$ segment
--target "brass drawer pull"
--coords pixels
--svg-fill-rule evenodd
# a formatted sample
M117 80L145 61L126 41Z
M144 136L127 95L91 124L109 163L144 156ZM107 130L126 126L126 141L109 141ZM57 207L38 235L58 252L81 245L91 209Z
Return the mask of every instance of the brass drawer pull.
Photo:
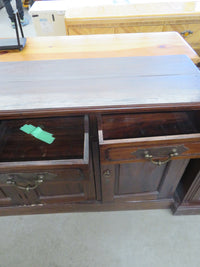
M152 162L153 164L161 166L159 165L161 165L165 164L171 160L173 156L174 157L180 155L178 154L176 149L174 149L173 148L172 153L169 154L167 159L162 161L160 160L155 160L153 159L153 155L149 154L149 152L147 151L144 152L145 156L145 160L146 159Z
M7 182L7 184L16 186L17 188L22 190L29 191L36 189L40 184L44 182L43 178L45 177L43 175L39 175L39 178L38 179L34 181L34 185L29 185L29 184L25 186L24 186L17 184L17 182L13 180L13 178L7 180L6 184Z
M187 30L180 33L183 37L186 37L194 33L190 30Z

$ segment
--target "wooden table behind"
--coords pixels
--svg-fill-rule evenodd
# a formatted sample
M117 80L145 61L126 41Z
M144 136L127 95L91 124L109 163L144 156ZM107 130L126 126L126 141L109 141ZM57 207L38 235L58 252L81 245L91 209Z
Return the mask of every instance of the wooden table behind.
M141 56L177 55L180 54L184 54L191 58L196 65L200 60L200 58L196 53L178 33L174 32L161 32L159 33L143 33L121 34L94 35L80 36L42 37L27 38L27 43L23 51L4 51L0 52L0 62L13 61L47 60L60 59L91 58L108 57L118 57Z

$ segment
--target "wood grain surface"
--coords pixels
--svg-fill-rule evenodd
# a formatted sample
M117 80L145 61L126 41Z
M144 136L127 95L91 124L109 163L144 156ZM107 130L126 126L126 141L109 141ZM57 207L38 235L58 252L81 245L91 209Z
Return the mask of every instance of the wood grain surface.
M109 107L120 105L125 107L128 105L143 105L172 104L176 107L183 102L185 105L200 102L200 77L198 68L194 65L190 59L182 55L174 56L144 57L113 58L68 60L46 61L12 62L0 63L1 86L0 91L1 98L0 107L1 111L44 109L47 108L53 109L58 108L73 108L77 110L82 107L88 108L95 110L104 106Z
M39 37L28 38L25 48L21 51L0 51L0 62L11 61L49 60L56 59L90 58L113 57L145 56L174 55L184 54L191 58L196 65L200 60L200 58L196 53L178 33L174 32L156 32L152 33L130 33L98 35L76 36Z

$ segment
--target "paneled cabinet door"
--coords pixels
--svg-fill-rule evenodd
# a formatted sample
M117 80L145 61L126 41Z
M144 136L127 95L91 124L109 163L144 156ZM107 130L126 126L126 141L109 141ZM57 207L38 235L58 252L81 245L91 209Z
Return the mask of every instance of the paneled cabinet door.
M173 194L180 179L188 163L188 159L184 159L182 160L173 160L167 163L160 166L152 164L151 162L138 162L118 164L108 165L102 165L101 175L102 179L102 198L104 202L111 201L133 201L152 200L161 199L172 198Z

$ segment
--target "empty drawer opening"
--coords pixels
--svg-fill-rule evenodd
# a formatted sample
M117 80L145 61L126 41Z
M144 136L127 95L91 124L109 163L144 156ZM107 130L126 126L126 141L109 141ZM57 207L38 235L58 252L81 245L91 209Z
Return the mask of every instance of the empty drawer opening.
M102 115L99 127L102 131L104 140L120 139L133 138L147 137L162 136L174 135L200 133L200 126L198 118L200 114L200 112L190 111L188 112L170 112L162 113L128 114Z

